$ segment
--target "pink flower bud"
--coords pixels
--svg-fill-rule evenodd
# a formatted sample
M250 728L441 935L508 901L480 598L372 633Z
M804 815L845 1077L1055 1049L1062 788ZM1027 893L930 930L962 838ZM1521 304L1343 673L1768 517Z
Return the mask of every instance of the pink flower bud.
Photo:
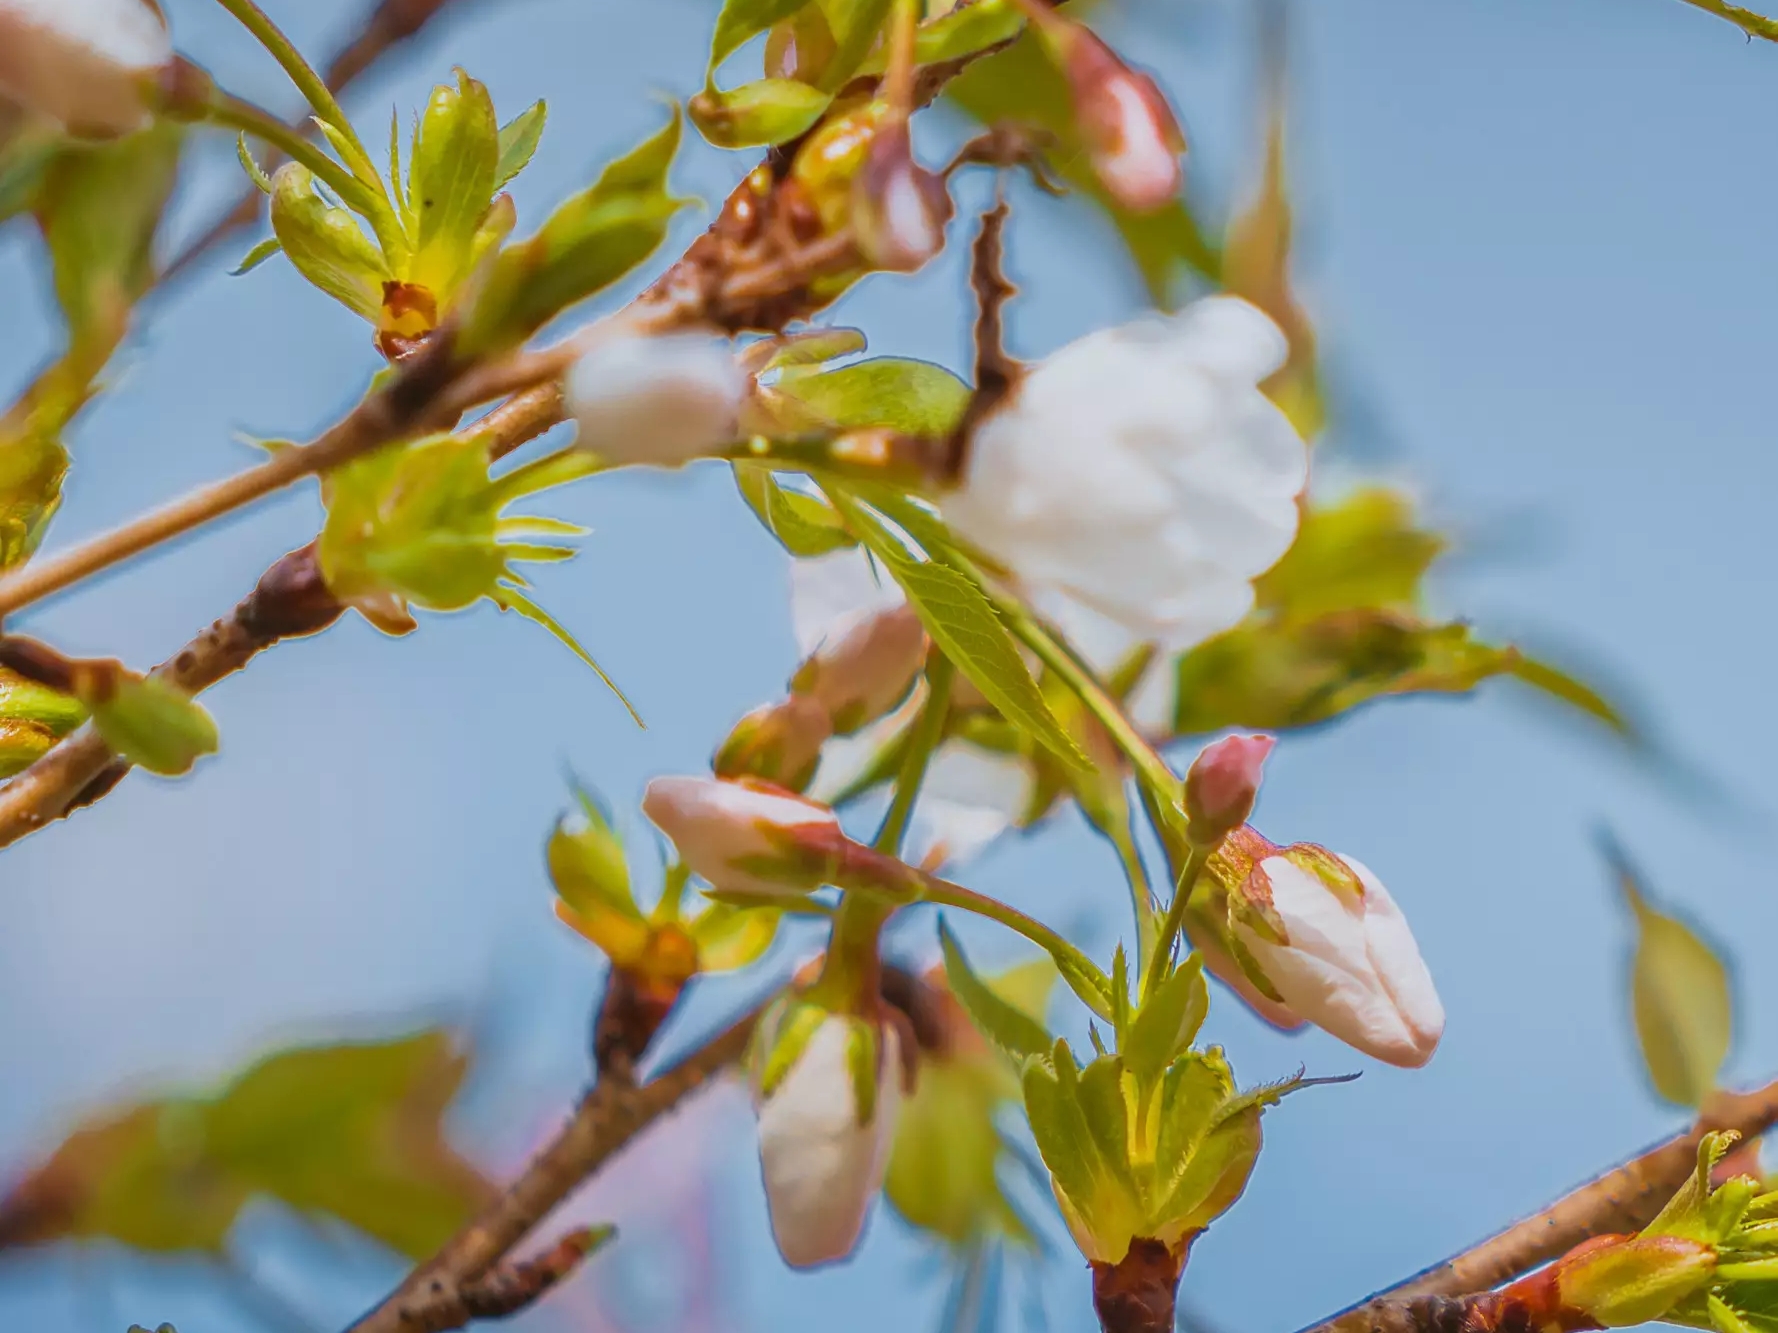
M1191 839L1202 848L1214 846L1251 816L1256 800L1264 762L1276 743L1269 735L1230 736L1205 748L1192 764L1184 783L1184 799Z
M924 663L927 637L917 614L906 603L871 615L835 642L825 644L800 667L789 685L794 694L818 701L830 717L834 734L848 735L886 715L908 695Z
M824 744L835 731L827 709L816 699L794 694L783 700L752 711L738 723L714 757L712 767L718 778L755 778L800 793L812 778Z
M1111 49L1086 29L1072 25L1062 46L1061 64L1071 87L1078 126L1087 144L1093 168L1101 183L1119 204L1134 212L1149 212L1160 208L1178 195L1183 180L1179 160L1185 141L1163 93L1150 77L1129 68Z
M777 897L814 891L833 878L849 844L831 808L759 782L682 776L655 779L648 784L642 804L645 813L675 845L686 865L715 888L729 892Z
M1361 863L1304 843L1261 860L1230 901L1230 922L1236 938L1290 1011L1378 1060L1405 1067L1419 1067L1429 1061L1443 1032L1445 1017L1439 997L1404 916L1377 877Z
M0 0L0 96L60 123L70 133L107 138L140 129L149 123L157 73L173 61L165 18L153 0Z
M920 167L913 156L906 117L898 117L885 122L873 136L853 185L852 220L859 250L873 266L886 270L907 272L918 269L944 246L944 229L953 207L941 179Z

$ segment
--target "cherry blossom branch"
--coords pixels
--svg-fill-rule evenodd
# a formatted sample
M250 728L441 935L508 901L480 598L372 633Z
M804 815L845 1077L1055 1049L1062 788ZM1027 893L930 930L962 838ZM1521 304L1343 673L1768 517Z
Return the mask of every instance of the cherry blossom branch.
M340 51L324 71L323 82L328 92L337 96L394 49L420 32L452 0L381 0L366 16L355 35ZM264 197L258 189L249 187L198 236L190 242L167 265L159 277L162 284L178 278L224 240L259 219ZM305 115L292 128L301 133L309 125ZM276 153L264 160L268 170L277 163Z
M559 1204L635 1136L743 1056L758 1015L750 1012L670 1069L639 1085L622 1080L600 1080L584 1097L563 1129L481 1215L474 1219L375 1308L350 1326L346 1333L413 1333L416 1328L452 1328L416 1322L414 1311L431 1308L448 1294L484 1286L508 1253Z
M504 1260L473 1281L451 1284L440 1278L431 1279L418 1300L401 1308L401 1325L409 1333L446 1333L476 1320L508 1317L524 1310L570 1275L593 1250L612 1234L610 1228L581 1228L569 1233L546 1252L530 1260Z
M1720 1094L1708 1104L1698 1124L1572 1191L1543 1210L1459 1254L1381 1292L1301 1333L1391 1333L1418 1327L1408 1320L1407 1307L1430 1297L1452 1297L1484 1292L1558 1257L1593 1235L1636 1231L1647 1225L1697 1166L1698 1144L1707 1131L1729 1129L1752 1139L1778 1124L1778 1085L1776 1081L1752 1092Z
M345 608L327 589L318 564L316 543L312 542L278 559L229 615L213 623L152 672L155 676L194 694L244 668L258 653L282 640L316 634L335 621ZM0 848L105 795L129 770L90 725L81 727L0 789ZM517 395L473 424L468 430L489 440L490 454L499 459L562 421L563 407L559 386L550 382Z
M1685 2L1736 25L1750 38L1757 37L1770 41L1778 42L1778 20L1765 17L1749 9L1720 0L1685 0Z

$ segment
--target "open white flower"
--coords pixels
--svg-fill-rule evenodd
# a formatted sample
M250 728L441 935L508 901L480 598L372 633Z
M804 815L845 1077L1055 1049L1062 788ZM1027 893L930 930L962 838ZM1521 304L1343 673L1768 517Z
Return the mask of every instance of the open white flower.
M146 127L151 117L151 96L156 73L172 60L173 52L164 16L153 0L0 0L0 96L61 124L70 133L93 137L111 137Z
M870 1207L883 1185L902 1095L899 1037L891 1024L872 1029L862 1018L830 1014L810 1035L789 1069L767 1093L757 1096L761 1165L775 1240L785 1262L801 1269L845 1258L856 1245ZM875 1067L863 1073L870 1106L860 1107L860 1078L852 1047L860 1042L875 1050Z
M1393 1065L1418 1068L1430 1059L1444 1031L1445 1012L1405 917L1375 874L1358 861L1309 846L1297 846L1261 860L1241 889L1232 920L1237 937L1289 1010L1365 1053Z
M579 425L579 443L615 464L642 464L675 467L720 450L737 439L740 414L749 392L750 378L737 362L730 341L712 334L683 332L652 336L618 336L592 345L567 374L565 391L568 409Z
M1253 605L1252 580L1281 558L1294 538L1307 470L1307 448L1283 413L1257 387L1286 360L1287 341L1266 315L1235 297L1201 299L1181 312L1089 334L1029 369L1006 404L975 431L961 487L940 499L945 520L1034 589L1058 589L1144 639L1169 648L1185 648L1236 624Z

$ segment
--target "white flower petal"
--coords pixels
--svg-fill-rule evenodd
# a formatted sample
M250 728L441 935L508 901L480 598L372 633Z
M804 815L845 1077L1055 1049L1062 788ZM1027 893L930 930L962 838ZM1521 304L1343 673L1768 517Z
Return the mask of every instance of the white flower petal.
M581 445L616 463L677 466L719 450L735 439L740 411L750 386L726 339L707 334L686 332L653 336L618 336L592 345L568 373L565 389L568 408L579 424Z
M881 571L861 547L853 547L812 558L792 560L790 573L792 624L800 658L807 658L827 643L836 642L877 613L905 604L905 596L896 582Z
M56 121L72 132L105 136L123 134L146 126L150 116L147 87L154 71L172 60L171 42L163 15L149 0L0 0L0 94Z
M1028 766L1014 757L991 753L961 741L943 744L934 755L911 816L903 857L911 864L956 866L972 859L1013 826L1030 801L1033 778Z

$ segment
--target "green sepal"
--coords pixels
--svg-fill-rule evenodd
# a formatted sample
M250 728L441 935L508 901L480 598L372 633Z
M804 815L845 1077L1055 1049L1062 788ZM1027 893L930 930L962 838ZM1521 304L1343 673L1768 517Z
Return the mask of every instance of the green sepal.
M938 927L947 983L979 1031L1017 1061L1047 1055L1052 1049L1052 1038L1040 1022L996 993L972 968L946 922L941 916Z
M269 218L276 238L295 268L312 284L373 324L380 317L384 283L391 279L382 251L361 229L354 215L344 208L328 204L316 190L313 174L299 163L285 163L274 176Z
M728 91L709 87L688 99L687 112L702 136L714 146L731 150L780 144L804 134L816 124L832 103L832 95L795 79L767 78L744 84Z
M831 1011L812 1003L786 999L769 1025L762 1022L760 1048L757 1055L757 1089L762 1099L772 1096L800 1058L814 1034L825 1022L837 1018Z
M1176 1059L1189 1049L1208 1013L1209 997L1200 954L1193 953L1167 976L1160 986L1141 1004L1119 1048L1130 1072L1145 1083L1159 1077Z
M282 251L282 243L275 235L263 239L250 248L235 268L230 271L230 276L243 276Z
M615 911L640 921L643 917L634 897L623 842L612 825L608 811L593 793L576 783L573 790L581 812L578 828L559 820L549 839L545 855L555 891L569 907L582 912L600 910Z
M165 681L123 674L106 680L106 692L83 699L102 738L122 759L162 776L179 776L189 771L200 756L217 751L220 739L213 718L187 694Z

